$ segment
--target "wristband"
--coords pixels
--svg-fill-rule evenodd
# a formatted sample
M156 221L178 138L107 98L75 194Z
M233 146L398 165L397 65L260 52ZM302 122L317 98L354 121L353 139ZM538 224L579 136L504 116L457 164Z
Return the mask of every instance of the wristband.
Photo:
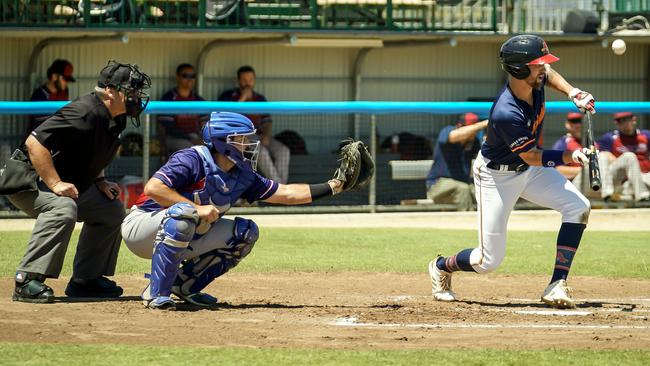
M99 177L94 180L94 183L98 183L106 180L107 179L103 176L101 177Z
M314 184L310 184L309 187L312 200L313 201L317 199L334 195L334 191L327 181L326 183Z
M553 167L565 164L563 159L563 155L564 151L560 150L543 150L542 155L542 166L547 167Z

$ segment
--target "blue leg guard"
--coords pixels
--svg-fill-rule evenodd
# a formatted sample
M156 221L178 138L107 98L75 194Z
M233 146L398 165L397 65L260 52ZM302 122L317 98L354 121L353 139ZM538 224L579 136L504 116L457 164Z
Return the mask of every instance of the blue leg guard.
M172 285L177 274L181 259L182 252L185 251L193 237L199 218L195 208L191 205L187 203L177 203L167 209L165 216L162 221L156 239L152 260L152 264L150 282L150 296L154 298L161 296L170 296Z
M209 285L213 280L222 275L234 267L245 257L250 253L259 236L259 230L257 225L251 220L236 217L234 221L233 235L226 244L227 248L217 249L213 250L191 260L185 261L174 285L174 294L188 295L197 293Z

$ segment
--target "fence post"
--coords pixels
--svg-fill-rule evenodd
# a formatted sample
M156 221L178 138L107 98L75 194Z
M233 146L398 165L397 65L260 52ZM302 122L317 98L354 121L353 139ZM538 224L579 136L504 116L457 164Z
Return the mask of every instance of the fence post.
M143 129L143 151L142 155L143 159L142 168L142 176L143 182L145 185L149 177L150 159L150 114L145 114Z
M376 115L372 113L370 123L370 153L372 157L375 162L377 161L376 152L377 141L376 132ZM370 213L376 213L376 173L377 169L375 169L375 173L372 178L370 182L369 189L369 197Z

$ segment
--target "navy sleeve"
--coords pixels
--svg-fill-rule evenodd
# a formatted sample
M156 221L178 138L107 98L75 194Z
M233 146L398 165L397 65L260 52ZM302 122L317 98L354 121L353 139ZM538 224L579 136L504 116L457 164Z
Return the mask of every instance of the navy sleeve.
M218 101L233 101L232 98L233 90L231 89L232 90L227 90L221 93L218 98Z
M245 199L250 203L260 200L265 200L271 197L277 191L278 187L278 183L270 179L263 177L256 172L251 171L250 173L254 175L252 183L247 190L242 193L241 197Z
M167 186L176 190L193 184L203 179L204 175L203 167L201 159L196 151L190 148L177 151L171 156L168 162L159 169L153 176L160 180Z
M612 148L612 140L613 134L612 132L608 132L603 135L596 141L596 145L598 149L598 150L611 152Z
M535 143L536 140L532 133L528 128L526 119L522 113L514 111L511 109L503 112L495 112L491 117L491 121L493 124L495 131L498 135L510 149L514 153L519 154L528 151L537 145Z
M453 126L445 126L439 133L438 139L438 143L443 144L444 144L448 143L449 135L451 131L455 129L455 127Z
M552 148L554 150L566 150L567 148L566 139L565 137L561 137L555 142Z

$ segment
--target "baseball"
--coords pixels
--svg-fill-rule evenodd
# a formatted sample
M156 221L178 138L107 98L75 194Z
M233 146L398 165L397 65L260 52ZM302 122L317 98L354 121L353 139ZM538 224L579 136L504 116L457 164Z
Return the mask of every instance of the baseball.
M621 39L618 39L614 40L611 46L613 52L617 55L621 55L625 53L626 49L626 42Z

